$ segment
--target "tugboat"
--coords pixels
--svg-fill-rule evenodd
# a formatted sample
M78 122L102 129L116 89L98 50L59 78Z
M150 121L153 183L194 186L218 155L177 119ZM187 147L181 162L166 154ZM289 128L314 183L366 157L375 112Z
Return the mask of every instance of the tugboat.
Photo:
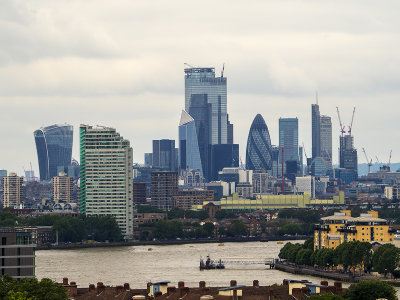
M200 270L220 269L225 269L225 267L221 260L221 259L217 262L216 262L213 260L211 260L209 255L207 255L205 262L201 257L200 260Z

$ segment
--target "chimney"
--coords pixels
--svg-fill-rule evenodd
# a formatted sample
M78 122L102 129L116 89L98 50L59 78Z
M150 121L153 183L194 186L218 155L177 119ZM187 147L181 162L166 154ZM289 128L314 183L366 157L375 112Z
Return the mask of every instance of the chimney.
M73 297L76 296L77 296L78 292L77 291L77 287L76 282L71 282L68 288L69 292L69 295Z
M237 289L234 289L233 292L233 300L238 300Z
M96 290L95 289L95 285L93 284L89 284L89 292Z
M68 278L64 277L63 280L63 285L68 285Z
M147 293L148 295L150 292L150 286L153 284L150 282L147 283L147 289L146 287Z
M320 294L323 295L328 294L328 286L323 285L323 286L320 287Z
M253 280L253 287L259 287L259 281L257 280Z
M301 300L302 294L302 292L300 288L293 288L292 291L292 296L296 298L294 299Z
M328 281L321 281L320 284L324 286L328 286Z
M237 281L235 280L231 280L230 283L230 287L237 286Z
M105 287L102 282L98 282L97 285L97 294L98 294L102 293L105 289Z
M289 285L289 281L286 279L283 280L283 285Z
M200 281L199 284L199 288L205 288L206 286L206 285L205 281Z
M178 288L181 288L185 286L185 285L183 281L179 281L178 284Z
M130 286L129 283L124 283L124 290L129 291L130 290Z
M269 300L274 300L274 288L269 288Z

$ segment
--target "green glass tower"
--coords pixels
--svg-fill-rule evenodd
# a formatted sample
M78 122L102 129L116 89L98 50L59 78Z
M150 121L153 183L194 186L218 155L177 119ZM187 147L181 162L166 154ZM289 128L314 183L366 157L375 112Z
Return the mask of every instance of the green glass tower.
M123 139L115 129L106 127L94 127L86 125L80 125L80 160L81 164L80 173L80 210L82 214L91 215L110 215L114 216L125 238L131 238L133 234L133 151L128 140Z

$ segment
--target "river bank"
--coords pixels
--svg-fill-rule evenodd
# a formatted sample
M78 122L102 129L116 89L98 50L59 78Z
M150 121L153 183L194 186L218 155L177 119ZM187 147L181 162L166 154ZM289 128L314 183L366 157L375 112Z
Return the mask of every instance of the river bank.
M185 239L146 241L118 242L108 242L76 243L53 245L51 244L39 246L35 249L40 250L75 249L90 248L113 247L140 246L180 245L189 244L219 243L238 242L263 242L287 240L304 240L310 237L308 236L286 236L285 237L279 236L250 237L224 237L220 238L208 239Z

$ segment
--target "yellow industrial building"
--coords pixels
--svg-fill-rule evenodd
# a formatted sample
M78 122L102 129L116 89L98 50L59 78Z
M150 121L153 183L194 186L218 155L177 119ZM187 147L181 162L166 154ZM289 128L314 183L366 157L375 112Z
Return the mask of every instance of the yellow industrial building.
M315 226L314 235L314 249L329 248L334 249L341 244L345 242L355 241L368 242L378 242L382 243L393 242L395 230L391 229L387 220L379 218L377 211L368 211L367 214L361 214L360 217L351 217L351 210L342 210L342 211L331 216L321 218L321 223Z

